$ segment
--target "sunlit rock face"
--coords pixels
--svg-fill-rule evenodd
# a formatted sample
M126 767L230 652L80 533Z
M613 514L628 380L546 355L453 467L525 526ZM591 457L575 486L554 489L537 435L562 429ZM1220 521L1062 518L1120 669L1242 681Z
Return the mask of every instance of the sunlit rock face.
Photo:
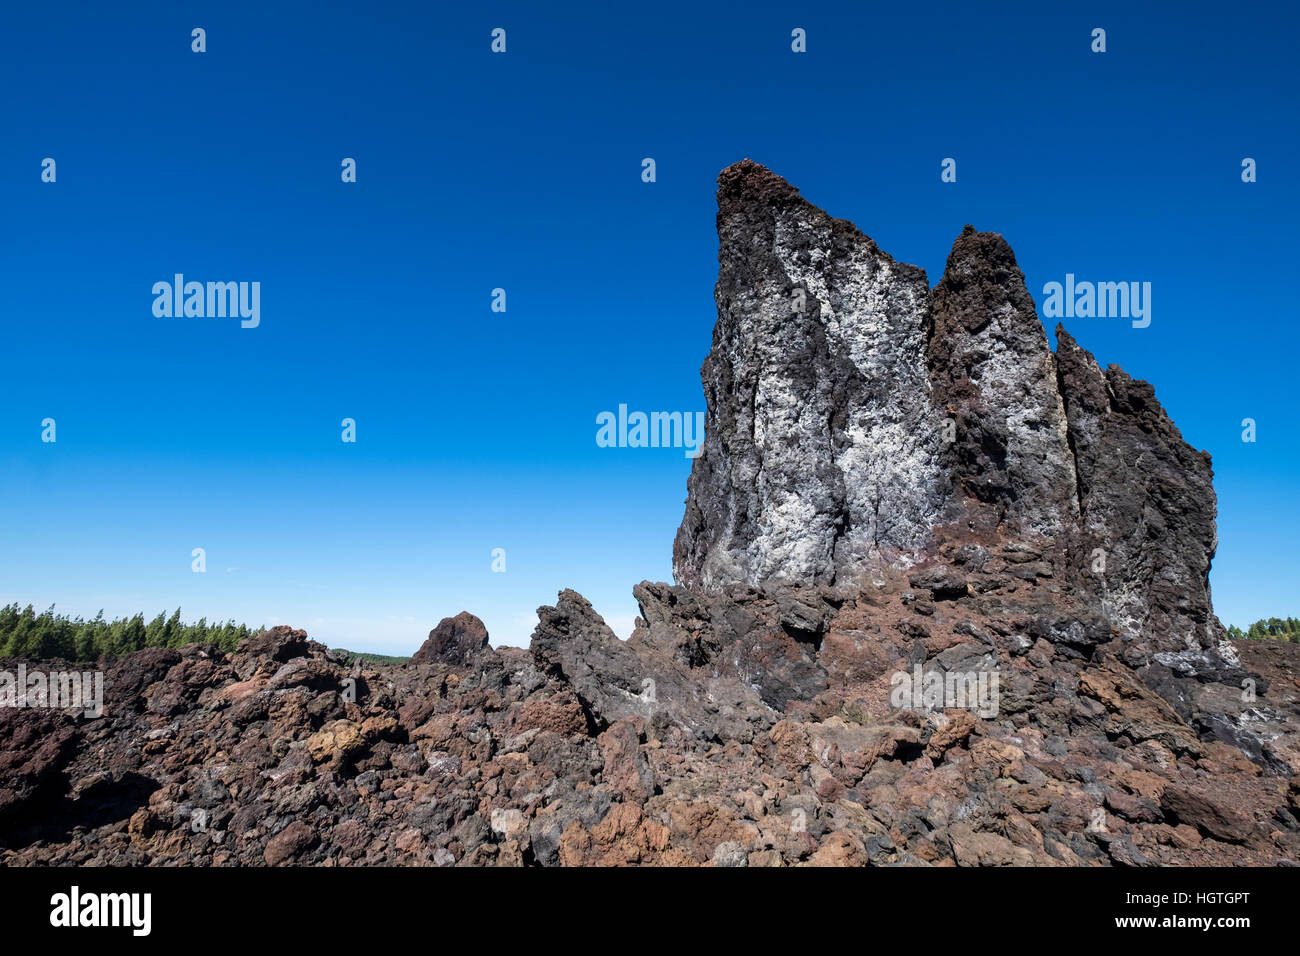
M705 443L689 478L686 511L673 548L676 581L701 590L802 583L858 588L887 570L929 561L946 540L1015 547L1096 608L1127 642L1132 664L1186 670L1202 650L1218 648L1224 635L1210 604L1208 571L1215 547L1215 502L1209 456L1188 446L1147 385L1113 367L1106 372L1061 329L1059 354L1053 354L1013 252L1002 236L966 227L953 244L942 278L931 291L923 270L895 261L853 225L822 212L782 178L748 159L723 170L718 183L719 274L715 294L718 318L702 375L707 406Z
M708 588L785 581L850 583L874 563L906 563L923 549L948 497L942 417L933 405L925 352L931 298L924 271L895 261L849 223L832 218L800 197L796 189L763 167L746 160L722 172L718 191L719 275L715 295L719 314L711 350L702 370L707 405L706 441L690 477L687 510L674 550L674 570L680 583Z

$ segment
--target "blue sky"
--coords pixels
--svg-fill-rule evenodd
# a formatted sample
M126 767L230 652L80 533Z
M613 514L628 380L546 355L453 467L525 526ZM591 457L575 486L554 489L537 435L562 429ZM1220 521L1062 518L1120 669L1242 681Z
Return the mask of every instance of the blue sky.
M716 253L713 189L718 170L747 155L783 174L810 199L938 280L950 245L966 222L1007 236L1039 304L1044 283L1065 278L1152 282L1152 325L1137 330L1121 319L1073 319L1066 327L1099 358L1150 382L1189 442L1214 456L1221 542L1211 575L1217 611L1228 624L1300 613L1300 488L1292 327L1296 319L1297 89L1294 13L1180 4L1144 14L1127 4L1000 5L938 4L881 12L861 4L658 4L643 6L501 4L461 13L443 4L219 3L8 5L0 23L0 259L5 370L0 379L0 598L90 615L183 608L183 617L291 623L334 646L409 654L440 618L466 608L483 617L496 643L526 644L536 607L575 587L626 636L636 611L633 583L667 578L690 463L678 449L597 448L595 416L606 409L703 410L699 368L711 341ZM233 319L155 318L151 286L179 272L195 280L261 282L261 325L249 330ZM341 158L357 159L358 182L340 182ZM489 52L492 28L507 29L507 53ZM958 182L940 183L942 158L957 159ZM790 52L792 28L807 30L808 53ZM1242 158L1258 161L1258 183L1241 183ZM1107 29L1107 53L1090 52L1092 28ZM191 28L207 30L207 53L191 53ZM357 443L340 441L342 418L357 420ZM57 160L57 182L41 183L42 158ZM208 572L191 572L192 548L206 549ZM656 159L657 183L641 182L642 158ZM1242 418L1257 420L1258 441L1241 442ZM57 443L40 442L45 417L57 420ZM506 549L506 573L492 572L492 548ZM507 290L507 312L489 310L496 287Z

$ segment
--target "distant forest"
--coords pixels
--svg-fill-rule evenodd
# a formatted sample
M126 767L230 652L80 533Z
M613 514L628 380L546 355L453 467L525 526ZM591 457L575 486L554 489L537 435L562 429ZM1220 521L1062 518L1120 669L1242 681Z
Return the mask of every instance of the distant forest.
M21 609L16 602L0 608L0 657L35 659L59 658L70 661L93 661L104 655L114 658L145 647L175 647L198 642L213 642L226 652L232 652L241 640L262 630L230 621L210 625L205 618L189 624L181 622L179 607L169 617L164 611L147 623L142 614L106 621L101 612L91 620L56 614L53 606L37 615L31 605ZM1227 628L1231 637L1241 640L1277 640L1300 644L1300 619L1275 617L1256 621L1246 631L1233 625ZM350 657L375 662L402 662L407 657L348 652Z
M1230 626L1226 629L1233 638L1241 640L1266 640L1271 639L1300 644L1300 621L1290 617L1283 619L1274 617L1256 621L1245 631L1235 626Z
M59 658L79 662L94 661L102 655L117 657L145 647L174 647L197 642L213 642L226 652L233 651L239 641L262 629L229 621L219 624L209 624L205 618L190 624L181 623L179 608L169 616L160 612L152 621L146 622L142 614L105 621L102 610L93 620L56 614L53 606L37 615L30 606L20 609L16 602L0 609L0 656L33 659Z

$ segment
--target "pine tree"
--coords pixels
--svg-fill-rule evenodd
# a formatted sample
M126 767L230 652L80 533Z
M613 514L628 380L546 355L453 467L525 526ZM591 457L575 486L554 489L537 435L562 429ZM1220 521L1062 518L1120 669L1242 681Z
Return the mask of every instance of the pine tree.
M181 610L179 606L166 622L164 629L164 633L163 646L170 647L177 647L183 633L180 621Z
M22 612L12 632L6 651L7 656L23 658L30 658L35 656L36 646L33 640L35 636L36 624L36 618L32 606L28 605Z
M143 647L157 647L165 645L164 636L166 623L165 612L160 612L155 618L150 621L145 630Z
M17 625L20 614L19 605L15 602L0 608L0 650L2 650L5 642Z
M77 632L74 641L75 646L74 659L83 662L94 661L98 656L100 644L100 632L104 629L103 610L101 609L95 618L91 621L83 623Z

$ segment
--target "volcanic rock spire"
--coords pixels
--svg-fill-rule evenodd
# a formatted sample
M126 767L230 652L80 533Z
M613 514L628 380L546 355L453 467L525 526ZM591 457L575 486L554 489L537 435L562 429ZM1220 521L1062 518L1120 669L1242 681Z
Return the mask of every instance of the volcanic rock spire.
M933 328L929 338L929 361L936 400L955 423L949 463L965 496L989 507L973 519L1009 524L1005 531L1055 538L1078 522L1075 466L1068 439L1065 413L1046 336L1009 244L999 234L978 232L969 224L954 243L942 279L933 292Z
M1083 561L1091 557L1084 583L1095 591L1113 625L1125 636L1144 639L1130 650L1130 663L1140 667L1154 662L1182 673L1217 669L1219 663L1204 657L1202 649L1219 649L1225 633L1212 609L1208 573L1217 546L1216 505L1210 456L1189 446L1157 400L1152 385L1133 379L1113 364L1104 373L1094 358L1058 325L1057 365L1076 459L1081 514Z
M1002 236L966 227L952 247L944 275L932 293L923 270L897 262L851 224L831 217L802 198L788 182L748 159L721 172L718 183L719 274L715 294L719 316L702 374L707 405L705 442L689 478L686 512L674 544L674 572L679 583L698 589L812 583L859 587L883 568L933 562L943 540L1013 542L1047 561L1061 584L1091 598L1126 644L1133 664L1187 670L1189 659L1220 645L1223 632L1209 605L1208 567L1215 548L1215 503L1208 455L1188 447L1147 386L1114 367L1106 372L1061 329L1059 355L1053 355L1013 252Z
M924 271L895 261L848 222L832 218L800 197L793 185L747 159L722 172L718 190L719 276L715 292L718 314L711 351L702 369L707 406L705 443L690 475L687 511L674 547L674 572L680 583L707 588L778 581L835 582L852 578L874 562L903 562L920 551L944 504L947 480L942 470L943 421L931 401L925 349L931 299Z

